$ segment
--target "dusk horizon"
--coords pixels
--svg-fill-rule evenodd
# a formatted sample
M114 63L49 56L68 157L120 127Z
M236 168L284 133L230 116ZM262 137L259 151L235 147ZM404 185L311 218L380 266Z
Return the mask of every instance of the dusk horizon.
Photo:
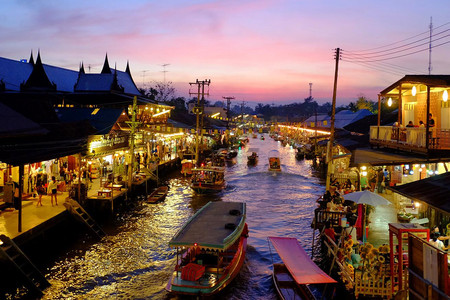
M315 3L288 1L247 1L236 4L232 1L179 1L163 3L136 0L125 6L119 3L99 2L82 5L74 1L55 2L7 3L0 14L5 21L0 32L1 39L9 42L2 49L2 56L13 60L28 59L32 51L35 58L39 50L43 63L77 71L82 62L87 73L100 73L106 53L111 67L123 71L129 61L132 77L139 88L153 86L155 82L171 82L176 90L176 96L189 98L189 82L205 79L211 80L208 100L219 101L225 96L234 97L236 102L288 104L302 101L310 95L310 82L312 86L311 96L320 104L332 101L335 66L335 49L339 47L342 51L338 74L337 105L345 105L362 95L375 102L379 92L405 75L429 73L429 52L430 20L432 16L433 34L431 61L431 74L446 74L450 66L446 55L449 45L447 16L450 10L447 5L426 4L416 8L405 0L389 4L391 9L385 10L388 1L362 4L356 1L337 3L330 1Z

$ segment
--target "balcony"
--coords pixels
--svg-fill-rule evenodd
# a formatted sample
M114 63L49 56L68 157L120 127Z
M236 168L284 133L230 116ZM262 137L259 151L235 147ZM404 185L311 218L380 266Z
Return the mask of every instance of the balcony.
M426 128L420 127L407 127L377 126L370 126L370 141L371 145L379 146L411 152L428 154L433 153L438 153L446 150L450 150L450 129L431 128L427 135ZM428 139L428 146L427 143L427 137Z

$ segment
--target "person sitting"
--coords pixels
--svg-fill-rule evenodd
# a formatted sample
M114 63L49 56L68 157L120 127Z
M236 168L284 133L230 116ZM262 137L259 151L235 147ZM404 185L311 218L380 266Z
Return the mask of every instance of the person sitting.
M408 127L414 127L414 125L412 121L408 121L410 122L405 126Z
M431 244L440 250L445 251L450 247L445 247L443 242L439 238L439 233L434 232L432 235L431 239L429 241L430 245Z
M423 121L419 121L419 127L423 127L421 128L425 127L425 125Z
M333 242L336 242L335 236L335 232L330 222L327 222L326 225L326 227L324 231L324 234L330 238Z

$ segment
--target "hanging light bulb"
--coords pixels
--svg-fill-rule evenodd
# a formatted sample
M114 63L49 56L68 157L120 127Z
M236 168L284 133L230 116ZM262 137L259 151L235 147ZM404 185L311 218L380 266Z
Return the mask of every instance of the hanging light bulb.
M412 96L416 96L417 90L416 91L416 86L413 86L412 89Z
M392 98L391 97L389 98L387 103L390 108L392 105Z
M442 97L444 102L447 102L448 98L448 94L447 90L444 90L443 95Z

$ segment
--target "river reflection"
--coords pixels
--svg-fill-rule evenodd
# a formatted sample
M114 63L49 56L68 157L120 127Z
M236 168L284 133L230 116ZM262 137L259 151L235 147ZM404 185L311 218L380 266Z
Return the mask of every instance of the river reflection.
M169 193L164 202L156 205L143 203L122 217L119 227L107 231L108 236L99 242L83 248L73 249L51 267L46 274L52 285L45 292L44 299L170 299L164 289L175 264L176 252L168 247L168 242L189 217L209 201L239 201L247 203L247 222L250 230L248 242L246 263L232 284L213 299L276 299L271 277L271 269L272 259L267 240L267 236L286 236L297 237L305 248L310 252L312 239L312 230L310 226L317 197L325 191L320 181L313 175L308 161L295 161L295 150L289 147L284 147L266 136L265 140L251 139L248 146L240 150L234 162L228 165L226 173L227 189L216 195L196 195L189 187L188 180L176 175L168 179ZM282 173L268 172L268 152L274 149L279 150L282 167ZM247 156L256 148L258 149L259 161L256 166L247 166Z

